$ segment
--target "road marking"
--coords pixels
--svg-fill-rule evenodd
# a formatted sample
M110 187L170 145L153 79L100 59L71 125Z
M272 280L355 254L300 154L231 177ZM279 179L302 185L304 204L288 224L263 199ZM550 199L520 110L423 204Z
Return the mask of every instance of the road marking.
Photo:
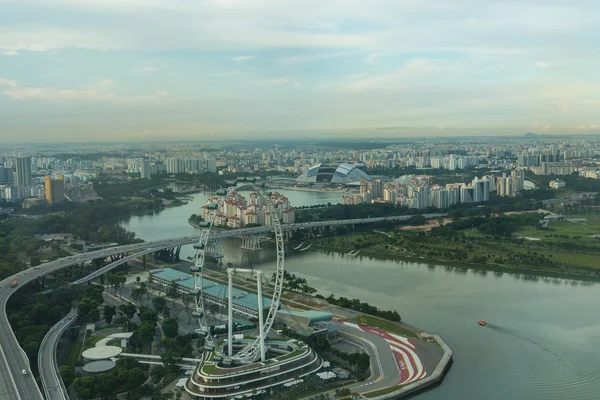
M17 396L19 400L21 400L14 378L10 370L10 368L9 367L7 372L9 375L13 384L14 390L15 388L15 393ZM4 360L6 366L9 366L9 364L6 357L3 349L1 345L0 348L0 353L2 353L2 356Z
M360 387L380 382L382 380L385 378L384 372L378 352L376 345L372 342L367 339L343 330L340 331L347 335L355 338L361 342L368 344L373 350L379 370L380 374L378 378L373 381L367 383L358 387ZM373 362L371 359L371 366L373 366Z

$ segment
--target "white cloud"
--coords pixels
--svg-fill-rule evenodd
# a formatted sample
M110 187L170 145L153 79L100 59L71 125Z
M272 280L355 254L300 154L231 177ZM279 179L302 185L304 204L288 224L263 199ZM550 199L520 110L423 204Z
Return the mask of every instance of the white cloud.
M4 52L16 52L23 51L42 52L57 49L70 48L110 50L122 49L124 41L119 39L113 32L99 31L92 31L83 27L79 27L68 29L63 28L59 25L55 28L46 26L31 26L26 28L18 29L0 28L0 50Z
M366 77L361 77L355 80L347 80L340 85L341 90L361 90L384 89L391 89L409 79L414 79L431 73L449 69L449 66L440 64L434 60L419 58L414 58L407 61L404 66L388 73L384 73L375 75L371 74Z
M123 103L148 102L156 101L168 95L167 91L158 91L154 93L142 95L136 95L122 94L118 93L113 90L116 86L114 82L110 79L106 79L85 88L75 89L62 89L51 87L23 87L19 85L14 81L4 79L0 79L0 84L10 87L3 91L4 94L18 100L29 100L33 99L48 100L92 100L111 101Z
M233 69L235 70L230 70L222 72L212 74L211 76L214 77L225 77L244 76L248 76L248 74L244 72L237 69Z
M373 53L369 54L366 58L366 61L371 64L378 62L376 61L385 55L387 54L384 52L375 52L377 53Z
M139 72L149 73L158 72L159 70L158 68L151 66L144 66L146 67L141 67L134 69Z
M285 84L289 83L293 80L290 78L285 77L281 77L279 78L273 78L259 79L252 81L252 83L257 85L272 86Z
M5 78L0 78L0 86L15 88L17 87L17 82L13 80L3 79Z
M16 56L20 54L17 51L13 50L8 50L1 53L1 54L5 56Z
M537 68L544 69L554 65L554 63L550 62L536 62L535 65Z
M354 52L343 52L325 53L320 52L312 54L290 56L279 59L279 64L286 66L302 64L321 61L330 60L344 57L349 56L356 53Z
M257 58L254 56L237 56L232 59L232 61L237 62L243 62L251 60Z

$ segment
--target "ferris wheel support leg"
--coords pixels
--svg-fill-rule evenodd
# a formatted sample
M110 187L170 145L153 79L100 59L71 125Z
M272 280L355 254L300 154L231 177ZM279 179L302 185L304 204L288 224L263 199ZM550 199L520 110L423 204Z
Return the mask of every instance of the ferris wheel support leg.
M231 358L233 354L232 348L233 328L233 294L232 296L233 288L233 276L232 271L228 270L228 354Z
M258 319L259 333L260 353L261 361L265 362L264 331L264 325L263 314L264 310L262 292L262 271L257 270L257 283L258 305Z

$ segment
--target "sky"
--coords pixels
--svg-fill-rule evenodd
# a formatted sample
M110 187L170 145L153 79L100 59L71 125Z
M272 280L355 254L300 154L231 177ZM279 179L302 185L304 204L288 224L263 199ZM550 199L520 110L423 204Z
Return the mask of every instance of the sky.
M180 140L428 136L554 134L600 134L600 0L87 0L0 0L0 142Z

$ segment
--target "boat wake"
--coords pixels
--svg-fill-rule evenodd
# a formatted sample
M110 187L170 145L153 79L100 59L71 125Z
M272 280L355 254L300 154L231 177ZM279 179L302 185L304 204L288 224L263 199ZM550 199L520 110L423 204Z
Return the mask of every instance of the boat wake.
M551 349L547 347L543 344L532 339L511 329L496 325L491 323L487 323L487 327L491 329L500 333L508 335L530 343L547 352L557 357L561 357Z

